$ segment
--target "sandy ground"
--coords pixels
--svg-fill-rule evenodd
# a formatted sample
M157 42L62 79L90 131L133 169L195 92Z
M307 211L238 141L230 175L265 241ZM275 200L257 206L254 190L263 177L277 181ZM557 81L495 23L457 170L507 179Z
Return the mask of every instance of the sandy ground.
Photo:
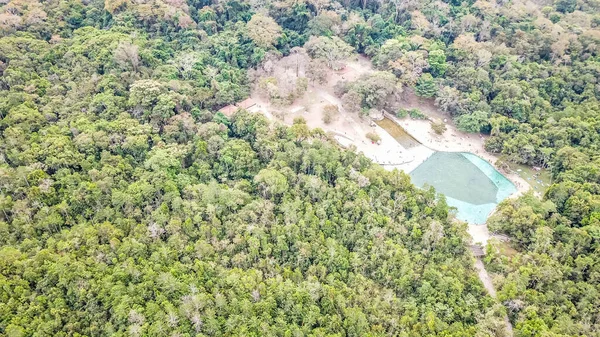
M347 147L351 145L356 146L357 152L361 152L375 162L389 168L398 167L402 164L414 162L413 152L405 149L390 135L377 125L371 127L368 120L362 119L355 114L350 114L343 111L340 99L333 94L333 87L339 81L346 80L350 81L371 70L370 62L367 58L360 56L356 60L348 62L346 68L339 72L333 72L329 75L327 83L322 85L316 84L310 84L304 98L298 100L288 107L280 108L272 105L262 97L255 93L251 96L258 104L250 110L263 112L271 119L276 119L276 116L283 117L282 121L286 124L291 125L295 117L303 117L310 128L320 128L327 132L331 132L341 145ZM322 121L322 114L323 108L330 104L338 106L340 112L333 122L327 124ZM381 138L380 144L375 144L365 137L368 132L376 132ZM287 111L283 116L281 111Z
M496 292L492 282L491 278L485 269L483 262L480 258L477 258L476 261L475 266L478 272L479 277L484 285L484 286L490 295L490 296L495 298L496 296Z
M492 298L496 298L496 291L493 285L492 279L485 268L485 267L481 258L476 258L475 267L478 273L478 275L484 286L484 287ZM514 336L512 325L509 320L507 315L505 315L504 320L506 331L507 336ZM483 227L485 226L480 226Z
M415 120L408 118L400 120L396 120L404 129L416 139L430 149L437 151L460 152L470 152L475 154L494 165L498 159L495 155L489 153L484 150L485 137L482 135L472 135L464 133L458 130L452 124L447 124L447 131L442 135L438 135L433 132L429 121L423 120ZM469 233L472 237L474 242L478 242L485 246L490 236L487 226L483 225L468 225ZM517 187L517 192L510 196L510 198L515 198L526 192L531 188L527 181L514 173L501 172ZM426 157L419 157L415 161L399 166L409 172L416 167L426 159Z
M468 225L468 231L471 236L472 236L474 245L475 244L479 244L483 247L484 247L488 244L487 243L491 236L488 229L487 225Z
M459 152L471 152L486 160L493 165L507 178L515 185L518 191L508 198L515 198L530 190L531 186L527 181L514 172L506 172L499 169L495 164L499 157L485 151L484 144L487 136L483 135L468 134L460 131L451 123L446 123L447 129L442 135L437 135L431 128L431 122L428 120L415 120L407 117L403 119L395 119L407 132L424 145L429 148L436 151ZM417 108L431 118L442 120L447 118L438 111L432 103L426 101L418 102L414 102L420 100L410 93L407 93L408 98L404 105L405 108ZM481 243L484 247L491 236L486 225L468 225L468 231L473 239L473 243ZM405 165L408 172L421 163L425 158L418 158L413 162ZM539 196L539 191L535 193Z
M435 151L428 147L424 145L419 145L406 150L413 155L412 156L413 160L397 165L390 165L385 167L391 170L396 169L401 170L407 173L411 172L415 169L433 154Z
M352 81L362 74L372 71L371 61L360 55L356 60L348 62L344 71L331 73L325 85L310 85L304 97L296 101L292 106L280 108L272 106L255 92L251 97L258 103L251 111L264 113L269 119L282 121L290 126L296 116L303 116L310 128L320 128L334 135L337 141L344 147L355 146L357 150L389 170L400 169L409 173L436 151L471 152L495 165L498 158L484 150L485 136L468 134L459 131L451 122L447 122L447 131L442 135L437 135L432 131L430 121L406 118L394 120L423 145L405 149L389 134L377 125L373 126L366 120L345 112L342 108L340 99L333 94L333 87L338 81L345 80ZM442 120L447 118L435 106L432 100L421 100L408 90L403 106L408 109L417 108L433 119ZM468 232L472 238L472 242L480 244L485 247L491 235L486 225L468 225ZM477 258L475 266L480 279L491 296L497 296L492 281L481 260ZM505 176L513 182L519 191L510 197L516 197L530 189L529 183L516 174L503 172ZM329 104L337 105L340 112L333 122L325 124L322 119L323 108ZM366 134L373 131L381 136L381 144L374 144L366 138ZM505 316L508 333L512 337L512 326ZM289 113L282 114L283 110Z
M310 128L320 128L332 134L343 147L354 145L359 152L388 169L399 169L409 173L427 159L434 151L471 152L495 165L498 157L485 151L484 146L486 136L463 133L450 122L446 122L447 130L442 136L432 132L430 120L396 119L394 120L423 145L407 149L403 148L395 139L379 126L370 126L368 121L354 114L346 113L342 108L340 99L333 93L333 88L336 83L343 80L351 81L363 74L373 71L370 60L360 55L356 60L347 62L346 67L343 71L333 72L328 76L327 83L323 84L310 85L304 97L288 107L276 107L257 94L251 96L258 104L251 110L264 112L271 120L278 119L291 126L294 117L303 116ZM407 90L402 106L407 109L417 108L432 119L443 120L448 118L437 109L432 100L422 99L414 95L411 90ZM485 225L469 225L469 233L475 243L487 244L490 234ZM530 184L516 174L501 171L517 188L518 192L510 197L516 197L530 190ZM322 119L323 108L329 104L337 105L340 112L333 122L325 124ZM374 130L381 138L380 144L374 144L364 136Z
M395 119L407 132L424 145L436 151L461 152L470 152L479 156L494 165L498 159L496 155L486 152L484 146L487 136L480 134L478 135L465 133L460 131L450 122L446 122L447 130L443 135L438 135L432 130L430 121L426 120L414 120L408 117L403 119ZM434 105L432 100L428 100L416 97L409 89L405 96L405 100L402 104L405 109L417 108L430 118L448 121L449 117L441 113ZM516 174L503 171L496 167L504 175L513 182L519 192L519 195L530 190L531 188L527 181Z

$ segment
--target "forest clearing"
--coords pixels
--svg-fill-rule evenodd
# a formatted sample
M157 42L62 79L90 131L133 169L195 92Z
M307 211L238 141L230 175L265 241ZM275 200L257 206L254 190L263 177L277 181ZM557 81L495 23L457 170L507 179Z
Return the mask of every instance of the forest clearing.
M0 336L188 337L197 336L416 337L427 336L462 337L600 337L600 3L595 0L71 0L1 0L0 5Z
M454 152L470 152L486 160L493 165L498 161L498 156L487 152L484 147L486 136L482 134L474 135L459 131L454 124L448 121L449 116L442 113L433 104L427 103L425 99L417 97L412 90L408 89L400 95L392 98L399 101L390 103L402 109L417 109L425 114L423 119L407 117L400 119L388 112L386 117L399 125L421 144L406 147L399 143L385 130L373 123L374 119L370 116L362 116L345 111L341 99L335 95L335 87L346 81L354 81L365 75L373 74L374 70L371 61L363 55L351 55L346 59L339 60L341 70L324 69L322 83L309 83L305 92L286 104L272 104L265 92L258 85L250 97L256 104L249 111L265 114L270 120L277 121L292 126L295 119L299 117L305 120L310 129L319 128L329 133L345 148L353 146L358 153L362 153L367 157L389 170L397 169L409 173L427 160L435 151ZM288 56L293 60L282 59L274 62L272 73L276 73L278 83L290 83L306 73L310 60L294 61L294 56ZM509 196L515 198L531 189L530 185L515 172L503 170L504 175L517 187L517 192ZM488 231L478 228L481 224L470 223L469 232L474 242L482 243L485 247L490 237ZM441 134L434 133L430 124L436 120L443 121L447 130ZM336 116L330 122L323 119L324 110L333 105L337 108ZM374 131L381 139L377 142L373 142L364 135ZM539 196L539 192L534 193Z

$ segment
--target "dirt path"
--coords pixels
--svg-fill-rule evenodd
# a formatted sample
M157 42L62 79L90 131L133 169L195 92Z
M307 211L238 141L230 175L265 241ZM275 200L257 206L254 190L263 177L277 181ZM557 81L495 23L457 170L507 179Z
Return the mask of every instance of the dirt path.
M477 269L479 277L483 284L486 290L487 290L491 297L495 298L496 296L496 291L493 285L491 278L487 272L484 265L482 260L479 258L477 258L475 264L475 268Z
M342 80L351 81L357 78L362 74L373 71L371 61L360 55L356 60L348 62L344 72L330 72L326 83L322 85L310 85L304 97L296 101L292 106L280 108L271 106L268 102L255 93L251 96L258 104L252 111L261 111L271 120L278 119L291 126L294 118L300 116L304 118L310 128L320 128L331 133L343 147L355 146L357 151L363 153L375 162L391 170L395 168L410 172L428 158L434 151L465 152L473 153L495 165L498 158L484 150L485 136L462 133L451 123L446 123L447 131L442 135L434 134L429 120L393 119L423 145L405 149L388 133L378 126L372 126L366 121L353 114L347 113L342 109L341 101L333 92L334 85ZM431 118L443 120L446 118L435 106L431 100L421 100L409 91L406 95L406 101L402 103L405 108L417 108ZM481 244L485 247L490 236L487 225L469 225L469 234L473 237L473 242ZM475 265L479 277L489 294L495 298L496 294L492 281L481 260L477 259ZM529 190L531 186L516 174L505 174L506 177L514 183L519 191L510 197L515 197ZM323 108L330 104L338 106L340 113L331 123L324 123L322 119ZM382 139L380 145L371 143L365 136L366 132L376 131ZM512 327L506 317L505 319L509 336L512 336Z
M492 298L496 299L496 291L493 285L492 280L484 266L483 262L480 258L476 258L475 267L477 269L479 278L482 282L485 288L489 294ZM504 317L505 328L506 327L507 336L513 336L513 328L506 314Z
M477 155L487 161L494 167L498 157L485 151L484 146L486 136L469 134L460 131L453 125L448 123L446 132L442 135L437 135L431 128L431 122L428 120L416 120L409 118L400 119L392 118L408 133L420 142L428 149L417 148L413 149L414 161L397 167L409 173L426 159L434 151L457 152L469 152ZM491 236L486 225L468 225L468 231L473 239L473 243L481 243L484 247ZM527 181L520 177L516 174L503 172L503 175L513 183L517 189L516 193L512 194L509 198L515 198L530 190L531 188Z
M316 84L311 84L303 98L297 100L291 106L278 108L272 105L255 92L251 97L257 104L253 111L262 111L271 119L279 118L284 124L291 125L295 117L303 117L310 128L320 128L327 132L331 132L340 144L345 147L354 145L357 151L362 153L375 162L391 169L414 161L414 155L403 147L390 135L377 125L371 126L366 119L361 119L358 115L345 112L342 106L340 98L336 97L333 91L335 84L343 80L353 80L362 74L371 70L370 61L361 55L357 60L349 61L344 71L340 72L331 72L326 83L322 85ZM323 110L326 105L336 105L340 111L337 117L329 124L323 122ZM365 135L370 132L376 132L381 138L380 144L373 144ZM287 110L287 113L280 113Z
M484 248L487 244L491 236L488 229L487 225L474 225L470 224L472 225L468 225L468 232L471 236L472 238L472 242L475 244L480 244Z
M346 113L341 106L341 101L333 92L334 85L341 81L349 81L354 80L363 74L373 71L372 66L369 59L359 56L356 60L348 62L346 67L343 71L330 73L325 84L321 85L310 85L307 92L303 98L296 101L292 106L280 108L273 107L258 95L253 94L252 98L259 102L259 109L265 111L270 118L278 115L286 125L292 124L294 118L300 116L306 119L309 128L320 128L334 134L340 144L346 147L352 145L356 146L357 151L364 153L367 157L389 169L397 168L406 172L410 172L428 158L434 151L469 152L477 155L494 165L499 158L485 151L484 146L486 136L462 133L448 120L447 131L442 135L437 135L432 131L430 121L426 120L414 120L410 118L395 119L403 128L423 145L407 149L403 148L399 143L384 130L377 126L373 127L355 114ZM404 101L400 104L406 108L417 108L431 118L444 120L444 114L440 112L431 100L422 99L414 95L411 90L407 89ZM510 197L515 197L524 193L530 189L529 183L514 173L503 173L514 184L519 192ZM330 104L338 106L340 113L334 121L328 124L324 123L322 119L322 112L324 107ZM470 232L475 242L487 243L489 234L474 226L470 226ZM374 131L382 137L381 145L374 144L366 138L366 134ZM283 114L277 111L294 111L296 112Z

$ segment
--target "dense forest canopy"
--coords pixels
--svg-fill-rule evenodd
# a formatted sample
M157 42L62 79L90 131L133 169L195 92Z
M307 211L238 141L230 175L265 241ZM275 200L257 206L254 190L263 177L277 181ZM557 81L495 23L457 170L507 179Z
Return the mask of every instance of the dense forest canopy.
M599 336L600 327L600 135L600 3L595 0L518 1L314 0L303 1L107 0L0 0L0 336L29 336L504 336L503 313L507 313L518 336ZM431 190L417 190L404 173L385 171L357 153L340 150L321 129L311 130L299 119L290 127L269 123L264 117L241 110L229 119L215 110L246 98L256 83L280 102L289 102L312 82L322 81L324 68L340 68L339 61L355 52L368 55L379 72L339 87L346 110L358 114L373 108L392 109L407 89L432 100L464 131L489 133L486 150L500 154L504 161L550 168L554 182L541 201L530 194L504 203L490 221L491 229L511 235L514 252L506 256L494 245L488 247L487 265L497 274L500 306L487 296L474 271L463 224L455 222L444 201ZM267 62L293 55L306 57L306 81L278 87L265 71Z

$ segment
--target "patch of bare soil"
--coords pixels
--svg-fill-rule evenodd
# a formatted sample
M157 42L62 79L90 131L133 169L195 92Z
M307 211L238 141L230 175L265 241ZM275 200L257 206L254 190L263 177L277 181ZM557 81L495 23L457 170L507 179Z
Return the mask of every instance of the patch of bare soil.
M448 124L453 124L451 119L448 114L441 112L435 104L435 99L431 98L425 98L417 96L412 88L405 88L403 95L403 100L402 104L403 108L408 109L412 109L414 108L419 110L425 114L430 118L441 120L446 119Z

